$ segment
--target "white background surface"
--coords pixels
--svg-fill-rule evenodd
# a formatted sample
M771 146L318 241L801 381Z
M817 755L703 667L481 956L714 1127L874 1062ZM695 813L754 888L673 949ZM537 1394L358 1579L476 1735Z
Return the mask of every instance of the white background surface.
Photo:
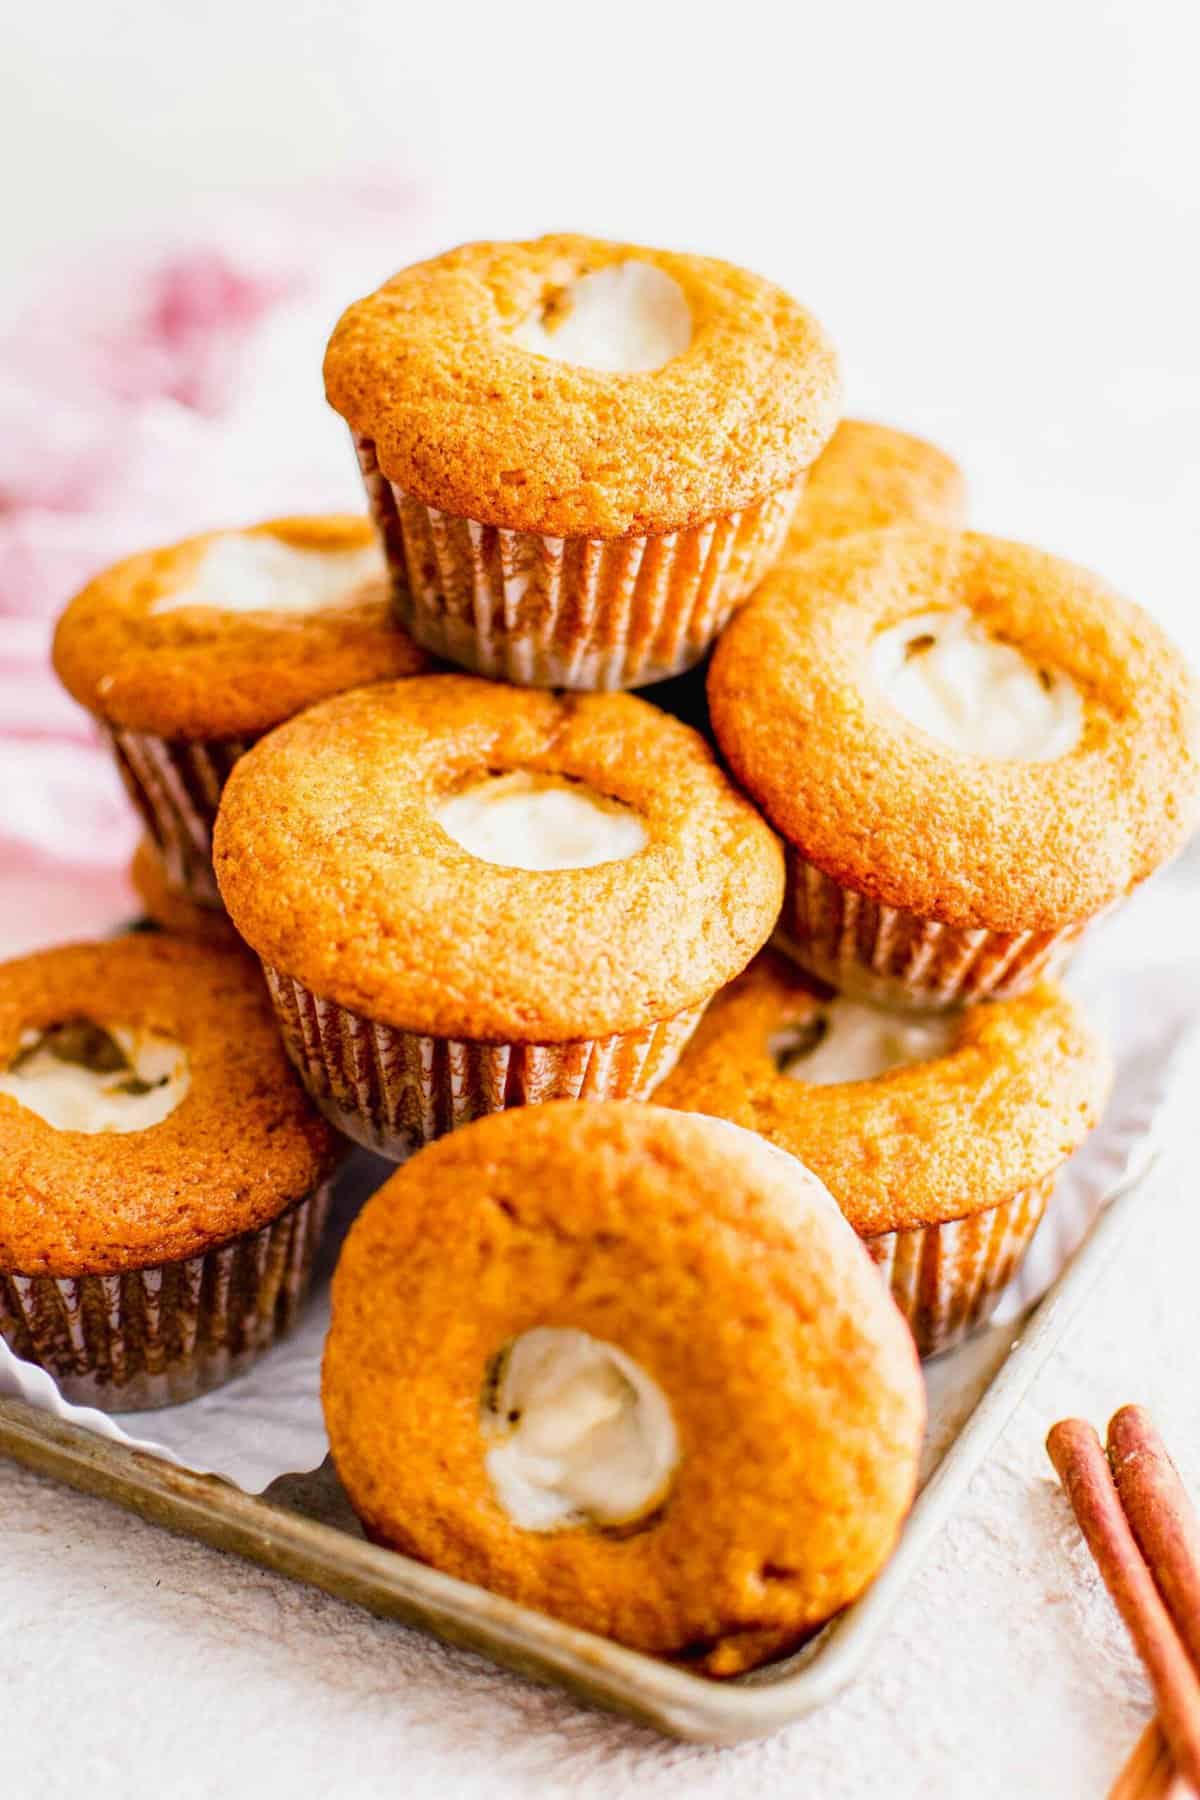
M1200 544L1200 371L1195 10L1174 0L964 4L690 7L410 6L373 0L210 0L206 6L65 0L6 19L0 76L0 160L7 192L0 266L13 293L33 258L93 237L175 224L215 192L319 181L352 168L409 174L428 193L428 249L467 235L506 235L564 225L714 251L779 276L812 305L843 345L851 408L930 432L968 463L978 522L1086 560L1154 610L1200 656L1195 590ZM1200 1211L1159 1206L1018 1415L852 1695L761 1749L719 1754L672 1749L460 1658L447 1696L447 1651L0 1466L0 1641L4 1653L0 1780L12 1795L467 1795L1061 1795L1100 1793L1148 1712L1144 1686L1046 1478L1041 1441L1050 1419L1069 1409L1097 1419L1134 1396L1155 1409L1189 1476L1200 1477L1193 1271L1200 1262Z

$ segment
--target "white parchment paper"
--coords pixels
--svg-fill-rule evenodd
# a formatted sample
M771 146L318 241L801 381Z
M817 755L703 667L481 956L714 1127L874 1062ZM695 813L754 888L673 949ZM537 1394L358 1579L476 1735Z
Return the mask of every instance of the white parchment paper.
M1021 1270L1000 1303L997 1320L1014 1319L1045 1291L1080 1242L1105 1201L1139 1174L1168 1134L1175 1107L1200 1105L1200 855L1162 876L1086 943L1068 982L1115 1048L1117 1083L1103 1124L1066 1169ZM341 1180L310 1303L298 1329L243 1376L212 1394L178 1407L114 1418L65 1402L47 1373L19 1360L0 1341L0 1394L12 1395L99 1433L167 1456L200 1471L220 1474L250 1492L259 1492L279 1475L317 1468L328 1450L319 1401L319 1361L328 1321L328 1282L342 1236L362 1203L387 1175L391 1165L360 1152L351 1159Z

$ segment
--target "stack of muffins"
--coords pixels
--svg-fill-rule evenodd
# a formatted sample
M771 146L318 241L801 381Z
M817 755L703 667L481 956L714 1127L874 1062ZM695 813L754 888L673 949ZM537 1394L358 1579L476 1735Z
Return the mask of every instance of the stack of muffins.
M322 1395L337 1469L370 1537L563 1618L712 1674L734 1674L787 1651L864 1589L892 1548L914 1490L925 1408L918 1363L984 1321L1032 1236L1063 1165L1098 1120L1111 1078L1108 1056L1054 978L1082 932L1180 847L1200 792L1196 689L1180 657L1148 617L1083 571L1043 553L967 531L961 472L930 444L839 416L837 360L819 324L773 284L717 261L568 237L465 247L398 275L339 321L325 359L327 394L351 430L373 518L284 519L138 556L99 577L66 609L54 646L59 676L105 730L148 833L133 874L156 932L10 963L0 993L0 1334L73 1394L115 1409L183 1400L228 1377L285 1331L301 1301L345 1139L403 1161L353 1227L336 1274Z

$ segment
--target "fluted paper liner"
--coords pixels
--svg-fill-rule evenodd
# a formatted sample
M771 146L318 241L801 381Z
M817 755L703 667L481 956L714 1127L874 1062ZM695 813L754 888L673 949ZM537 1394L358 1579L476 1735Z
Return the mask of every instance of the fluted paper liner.
M730 617L778 557L800 492L800 481L742 510L675 533L603 539L552 537L489 526L427 506L388 481L380 469L371 439L354 438L370 506L387 555L399 617L411 635L431 652L479 674L523 685L596 691L636 687L679 674L699 661Z
M308 1288L315 1254L330 1203L331 1184L327 1182L267 1226L192 1258L117 1274L57 1278L45 1275L0 1274L0 1334L16 1355L46 1368L68 1400L113 1412L138 1411L191 1400L233 1378L292 1328Z
M223 788L233 766L254 740L179 741L110 727L107 733L125 785L161 857L168 885L197 903L219 910L222 906L212 866L212 833Z
M1101 1124L1063 1168L1040 1227L991 1317L1010 1327L1040 1298L1079 1246L1109 1200L1146 1175L1148 1167L1183 1125L1183 1112L1200 1089L1200 1039L1193 1024L1200 999L1200 974L1185 954L1194 907L1182 904L1170 873L1156 886L1177 926L1177 937L1158 930L1159 961L1147 971L1145 934L1106 933L1084 973L1088 998L1111 994L1119 1071L1112 1101ZM328 1449L319 1397L319 1369L328 1316L328 1290L314 1294L295 1330L265 1363L242 1378L249 1391L247 1405L167 1408L129 1432L127 1422L70 1404L45 1372L17 1360L0 1337L0 1397L18 1399L54 1418L236 1483L249 1493L258 1493L281 1476L314 1469ZM961 1429L963 1404L973 1398L970 1357L960 1378L952 1357L931 1388L931 1432L939 1442ZM338 1206L350 1212L379 1179L365 1152L349 1159L339 1183Z
M985 1323L1021 1262L1049 1202L1058 1172L998 1205L941 1225L883 1234L866 1240L866 1247L890 1286L892 1295L912 1330L920 1356L928 1357L953 1347Z
M901 1010L935 1011L989 999L1012 998L1062 969L1090 919L1057 931L1031 931L1008 935L986 929L961 929L878 903L834 880L788 847L788 888L779 943L806 970L840 991Z
M263 963L287 1051L316 1105L348 1138L398 1160L427 1143L475 1119L513 1107L562 1099L643 1099L669 1071L701 1017L703 1005L631 1032L553 1044L508 1044L428 1036L393 1028L315 995L301 983Z

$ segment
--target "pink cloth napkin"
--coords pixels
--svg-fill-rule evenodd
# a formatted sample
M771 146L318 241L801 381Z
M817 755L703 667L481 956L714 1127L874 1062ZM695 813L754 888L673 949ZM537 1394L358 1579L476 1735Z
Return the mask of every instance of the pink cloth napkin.
M324 340L342 305L414 256L422 212L413 194L395 183L363 183L260 204L156 237L154 245L90 252L37 281L0 337L0 928L0 955L112 927L135 905L125 874L139 831L112 764L88 720L56 683L47 658L54 619L76 590L106 564L142 548L215 526L249 523L276 513L362 507L361 491L343 429L323 405L319 368Z

